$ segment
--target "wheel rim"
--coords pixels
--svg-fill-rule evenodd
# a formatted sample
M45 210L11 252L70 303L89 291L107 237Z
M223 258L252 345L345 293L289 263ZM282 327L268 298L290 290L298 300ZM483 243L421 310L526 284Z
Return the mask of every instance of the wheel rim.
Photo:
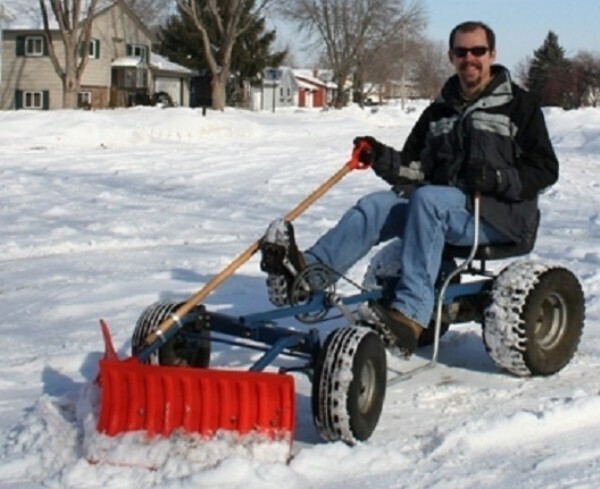
M543 301L540 308L540 313L535 325L535 337L538 344L543 350L549 350L558 344L567 326L567 307L563 297L559 294L555 293L546 297Z
M358 379L359 383L358 388L358 407L360 412L364 414L370 410L375 394L376 386L375 388L376 374L374 363L369 361L363 365Z

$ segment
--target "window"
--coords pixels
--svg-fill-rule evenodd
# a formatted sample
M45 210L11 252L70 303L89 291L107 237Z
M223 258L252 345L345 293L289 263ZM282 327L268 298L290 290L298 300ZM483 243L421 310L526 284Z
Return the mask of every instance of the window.
M43 35L24 35L16 37L16 57L40 57L48 55L48 51L46 39Z
M45 41L42 36L29 36L25 38L25 56L44 56L44 47Z
M91 58L98 59L99 57L99 41L96 39L92 39L91 41L90 39L89 50L89 57Z
M92 96L91 92L79 92L78 95L77 104L79 108L87 108L91 107L92 101Z
M132 89L147 88L147 80L148 78L146 69L140 68L121 68L119 69L113 69L112 78L112 84L121 89Z
M138 57L144 61L148 61L147 52L147 46L140 44L128 44L126 49L127 49L126 53L128 57L129 56Z
M15 109L34 109L49 110L49 92L46 90L40 90L36 91L32 90L15 90Z
M99 59L100 57L100 41L97 39L91 39L89 43L89 47L88 52L89 58L94 59ZM81 43L79 48L79 52L80 56L83 56L83 43Z
M23 108L28 109L43 109L43 92L39 92L23 92Z

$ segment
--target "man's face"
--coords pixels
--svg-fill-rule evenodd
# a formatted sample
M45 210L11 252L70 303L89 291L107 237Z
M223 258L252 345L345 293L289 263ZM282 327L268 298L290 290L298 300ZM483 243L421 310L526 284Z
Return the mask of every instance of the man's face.
M456 32L453 41L453 46L449 53L450 60L454 66L463 87L471 89L483 88L489 81L491 77L491 65L495 62L496 52L489 49L485 30L480 27L470 32Z

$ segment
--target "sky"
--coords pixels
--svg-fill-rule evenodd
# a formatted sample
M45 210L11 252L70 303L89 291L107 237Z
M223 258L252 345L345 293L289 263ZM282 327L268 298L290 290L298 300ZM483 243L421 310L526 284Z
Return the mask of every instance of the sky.
M541 46L549 30L553 30L558 36L559 42L569 57L584 49L598 52L600 48L600 0L561 0L557 1L541 0L419 0L425 7L428 18L427 34L429 38L447 43L448 34L455 25L466 20L480 20L486 22L497 34L497 61L512 70L527 56L532 56L535 49ZM283 44L290 43L298 63L309 69L313 63L312 53L302 52L302 36L299 36L294 27L284 22L276 16L270 15L267 23L277 26L279 39ZM21 5L23 0L2 0L5 5ZM34 4L38 3L34 0L28 0Z
M549 31L553 30L558 36L559 42L564 49L567 57L573 56L580 50L585 49L598 52L600 48L600 0L571 0L567 1L531 0L422 0L428 16L427 34L430 39L442 41L447 46L449 32L454 26L466 20L480 20L488 24L495 31L497 39L497 61L512 70L527 56L533 56L533 52L541 46ZM278 23L281 37L293 45L298 61L309 63L311 55L300 51L301 40L292 27Z
M344 166L350 157L353 137L366 134L399 148L426 104L411 100L409 110L392 104L372 110L281 109L274 113L227 109L222 112L153 107L90 111L0 111L0 223L0 488L5 489L118 489L122 488L207 489L594 489L600 488L600 211L600 109L545 110L549 133L561 164L559 181L539 197L542 218L535 248L527 259L550 270L564 268L579 279L585 295L586 319L578 350L566 368L548 377L516 377L498 368L485 350L479 323L454 324L441 340L438 365L387 387L381 417L370 439L353 447L321 440L314 426L311 411L311 384L307 376L295 371L296 424L291 461L289 443L260 444L257 440L220 436L208 441L190 435L148 439L138 432L111 438L95 431L99 397L102 393L95 381L103 348L98 319L108 321L121 359L130 355L133 329L143 310L159 300L174 302L187 300L264 233L271 220L287 213ZM369 170L351 172L294 221L297 243L303 250L336 223L344 211L364 194L390 188ZM235 317L271 310L259 258L256 254L203 301L208 309ZM245 371L261 353L243 347L213 343L210 367ZM288 317L277 321L284 328L316 329L322 341L332 329L349 326L349 321L333 310L329 321L306 325ZM389 380L429 362L433 350L420 348L408 362L387 354ZM338 294L355 294L372 257L383 255L370 253L346 274L351 282L339 281ZM267 370L298 364L298 359L281 356ZM487 269L498 273L512 261L488 262Z
M539 48L550 30L557 34L559 42L564 49L567 57L573 56L580 50L600 51L600 2L596 0L579 0L559 1L537 0L426 0L429 22L428 33L430 38L442 41L446 44L450 30L457 24L466 20L480 20L488 24L495 31L497 40L497 61L512 70L522 60L527 56L532 56L534 51Z

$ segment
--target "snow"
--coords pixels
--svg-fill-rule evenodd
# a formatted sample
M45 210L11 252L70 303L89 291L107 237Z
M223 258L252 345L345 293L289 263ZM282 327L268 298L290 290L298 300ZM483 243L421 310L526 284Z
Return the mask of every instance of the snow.
M151 108L105 111L1 112L0 201L0 306L2 349L0 360L0 488L74 488L97 487L353 489L374 488L565 488L592 489L600 487L600 332L600 251L600 196L597 166L600 155L600 109L545 111L549 130L562 165L560 181L541 197L542 222L532 259L562 263L579 277L586 295L586 324L579 350L570 365L553 377L519 378L498 370L484 350L479 324L455 325L442 339L438 366L388 387L382 418L370 441L353 446L321 442L313 426L310 408L310 383L301 373L296 375L298 413L292 460L286 463L289 444L248 443L224 434L212 442L184 436L149 441L135 433L111 439L97 434L94 427L98 392L94 382L103 348L97 320L104 318L110 323L119 355L128 356L133 325L145 307L159 299L186 300L263 233L271 220L285 214L347 162L354 136L368 134L400 147L424 104L413 103L409 112L392 105L372 112L353 107L338 111L284 109L273 113L253 113L229 109L223 112ZM370 172L352 172L295 221L298 243L305 248L337 221L346 208L367 192L387 187ZM206 300L208 308L237 315L270 309L257 257L252 258ZM254 354L215 344L211 364L229 368L247 368ZM432 353L427 347L407 362L390 357L391 374L424 364ZM367 267L367 258L350 270L349 277L360 284ZM343 323L342 319L322 324L322 335ZM340 291L353 292L351 284L343 283Z
M189 75L194 72L190 69L178 64L171 61L167 58L156 53L151 53L150 58L150 65L160 70L169 71L177 73L185 74Z

